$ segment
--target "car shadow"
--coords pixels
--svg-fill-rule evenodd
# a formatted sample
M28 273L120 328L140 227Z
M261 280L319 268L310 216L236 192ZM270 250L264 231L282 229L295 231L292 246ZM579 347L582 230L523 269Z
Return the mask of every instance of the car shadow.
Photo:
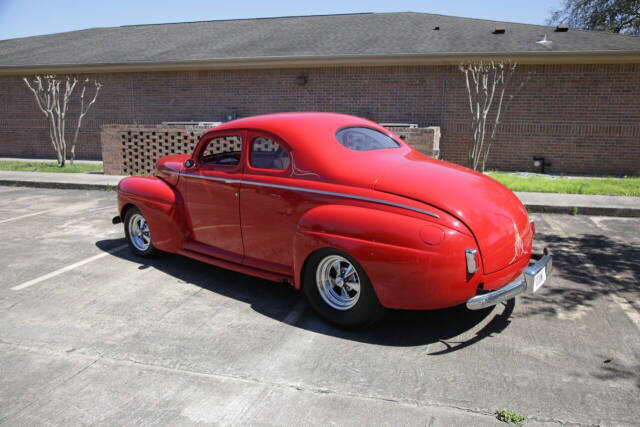
M110 255L138 264L140 269L154 268L174 278L181 283L187 283L249 304L252 309L261 314L285 323L317 333L372 344L390 346L421 346L440 342L438 349L429 355L442 355L462 349L501 332L508 326L515 306L515 299L494 308L471 311L462 306L430 311L389 310L382 320L365 328L343 329L335 327L322 319L305 303L303 294L289 285L277 283L213 266L175 254L161 253L153 258L138 258L125 248ZM126 243L123 238L97 241L96 246L104 252ZM290 316L293 311L299 311L299 316Z
M597 300L612 294L627 293L631 295L640 295L640 247L631 243L623 242L601 234L587 234L575 236L559 236L552 234L538 233L536 239L547 244L553 256L553 264L562 268L554 268L552 276L563 280L562 286L546 286L539 294L522 296L523 301L531 302L530 306L523 316L543 315L555 318L559 312L570 313L592 306ZM640 305L634 297L626 301L637 310L640 310ZM590 262L590 266L585 265L585 261Z

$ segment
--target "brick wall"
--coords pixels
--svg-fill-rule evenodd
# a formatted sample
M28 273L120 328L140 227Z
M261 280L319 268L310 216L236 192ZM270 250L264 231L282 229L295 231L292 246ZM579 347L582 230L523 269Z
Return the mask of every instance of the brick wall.
M422 126L441 126L442 136L440 145L441 159L465 163L470 131L467 102L462 76L455 66L391 66L387 67L353 67L176 72L116 73L95 75L105 85L93 110L86 117L77 152L79 158L97 159L101 157L100 126L107 124L152 124L164 121L221 121L232 107L241 116L283 111L306 110L336 111L367 117L380 122L403 122L416 123ZM529 73L535 73L511 104L503 118L499 136L492 150L488 167L509 170L532 170L532 156L544 156L552 165L548 170L559 173L640 174L640 64L612 65L588 65L552 65L520 66L513 82L514 86ZM0 156L26 156L53 157L45 120L37 108L31 94L18 76L1 76L0 82ZM303 87L296 84L296 77L304 72L309 82Z
M104 166L104 173L108 175L151 175L155 170L157 158L171 154L192 153L200 137L209 128L198 126L135 125L112 125L102 125L101 135L102 155ZM419 151L429 156L437 158L439 150L440 131L438 127L418 128L396 127L388 127L394 132Z

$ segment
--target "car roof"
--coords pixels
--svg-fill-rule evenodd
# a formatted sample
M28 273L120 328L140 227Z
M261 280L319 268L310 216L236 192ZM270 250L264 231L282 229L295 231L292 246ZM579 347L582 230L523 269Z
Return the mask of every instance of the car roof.
M212 129L211 132L234 129L259 129L273 133L299 148L301 144L313 144L319 135L314 132L328 133L333 137L336 131L342 128L352 126L363 126L377 129L385 133L390 133L387 129L372 121L359 117L345 114L326 112L285 112L252 116L229 121Z
M378 174L376 165L380 163L380 156L404 155L412 149L386 128L370 120L351 115L325 112L287 112L254 116L229 121L208 131L205 135L222 131L241 130L245 129L266 131L280 137L290 146L292 153L293 171L299 170L310 173L303 175L307 178L316 175L320 180L351 185L370 185L371 177ZM343 128L356 126L368 127L393 136L400 146L399 150L354 151L342 146L335 137L336 132Z

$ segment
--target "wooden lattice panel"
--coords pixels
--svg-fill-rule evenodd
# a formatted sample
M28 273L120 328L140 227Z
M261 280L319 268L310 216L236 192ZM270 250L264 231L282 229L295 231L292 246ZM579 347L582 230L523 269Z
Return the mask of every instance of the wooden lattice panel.
M204 130L174 129L135 129L120 132L122 164L122 173L128 175L154 175L157 159L171 154L185 154L192 153L200 137Z

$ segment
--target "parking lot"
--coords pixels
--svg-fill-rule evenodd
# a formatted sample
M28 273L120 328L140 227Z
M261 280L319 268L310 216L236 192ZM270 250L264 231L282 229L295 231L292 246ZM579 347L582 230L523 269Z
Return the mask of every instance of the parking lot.
M164 254L150 261L133 257L125 245L122 225L110 224L115 213L115 192L0 187L0 425L245 424L437 425L497 423L495 411L507 407L529 416L529 423L638 424L640 410L640 219L535 214L538 249L548 245L554 255L554 276L540 292L485 311L471 313L462 307L432 312L389 312L381 322L366 329L345 331L330 326L315 315L298 292L284 285L231 272L175 255Z

